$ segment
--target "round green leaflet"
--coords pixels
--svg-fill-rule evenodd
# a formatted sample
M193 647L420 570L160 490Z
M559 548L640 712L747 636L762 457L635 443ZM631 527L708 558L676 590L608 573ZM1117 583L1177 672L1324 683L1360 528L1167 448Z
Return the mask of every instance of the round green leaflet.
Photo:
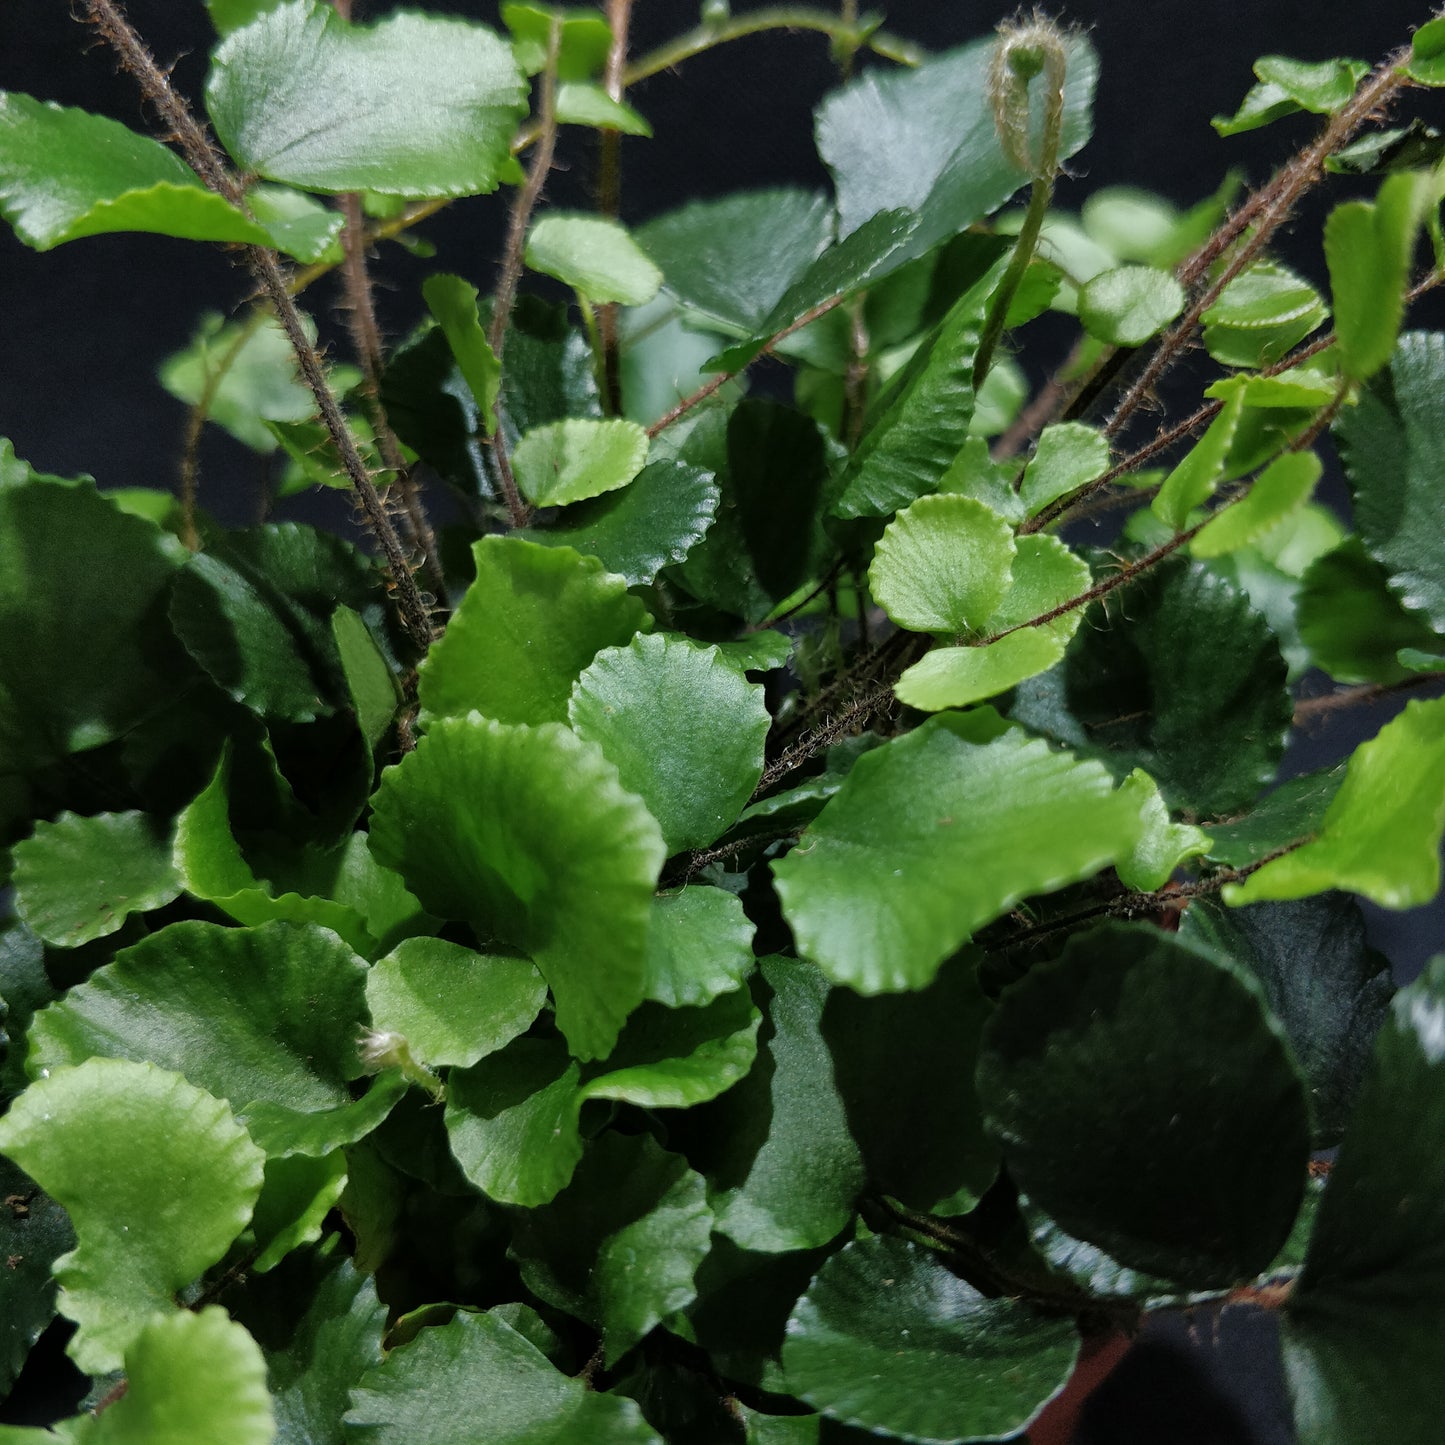
M637 635L627 647L602 650L578 680L569 707L569 721L578 735L595 743L618 770L623 786L640 795L659 824L669 852L702 847L714 841L737 819L764 770L764 742L771 723L761 685L749 683L713 649L671 634Z
M489 28L452 18L401 12L370 26L352 25L321 0L296 0L278 5L229 35L216 50L206 89L206 105L218 136L241 167L267 178L322 192L368 191L411 197L479 194L494 190L510 158L510 139L526 108L526 88L510 46Z
M987 1299L945 1268L928 1250L897 1238L878 1236L849 1243L823 1265L789 1319L782 1360L788 1383L799 1396L831 1418L917 1445L954 1445L961 1441L1014 1440L1069 1378L1078 1350L1074 1326L1067 1318L1043 1316L1010 1299Z
M363 1072L355 1041L366 1021L365 966L358 956L328 929L277 922L246 930L186 920L145 938L39 1014L31 1029L31 1072L76 1064L93 1055L113 1055L162 1064L227 1100L268 1154L302 1153L318 1157L370 1130L382 1101L353 1100L348 1085Z
M979 501L956 494L933 494L919 499L895 517L876 546L868 583L875 598L896 624L914 631L960 633L976 630L994 612L1008 591L1016 548L1013 532L1006 520Z
M662 273L624 228L615 221L591 215L566 215L553 212L536 221L527 239L525 256L528 266L565 282L592 302L616 302L631 306L642 306L656 295L662 283Z
M1311 1140L1304 1088L1286 1039L1251 978L1222 959L1186 946L1158 929L1113 924L1071 939L1061 958L1036 966L1006 990L985 1031L977 1082L987 1125L1003 1148L1005 1165L1021 1190L1070 1234L1100 1247L1125 1265L1199 1288L1222 1287L1266 1268L1285 1241L1299 1205Z
M430 913L471 923L481 941L495 940L518 948L532 959L554 993L557 1024L579 1059L606 1057L626 1016L642 1001L647 977L647 934L654 887L666 852L657 824L641 800L625 789L601 751L559 725L509 726L473 714L433 725L416 750L386 772L375 800L370 844L379 861L403 875Z
M219 1260L249 1220L261 1188L264 1157L224 1103L164 1069L117 1059L92 1059L75 1068L62 1069L31 1084L0 1121L0 1147L69 1212L78 1237L76 1248L56 1261L60 1312L79 1326L68 1351L81 1368L95 1374L121 1368L125 1353L153 1315L175 1310L175 1293Z

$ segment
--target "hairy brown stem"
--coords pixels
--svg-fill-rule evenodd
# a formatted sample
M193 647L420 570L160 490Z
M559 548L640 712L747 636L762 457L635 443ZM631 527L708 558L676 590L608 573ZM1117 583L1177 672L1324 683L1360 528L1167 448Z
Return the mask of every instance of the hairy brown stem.
M295 353L299 369L313 396L361 505L368 524L383 552L406 629L418 646L426 649L433 633L402 548L325 377L319 357L307 336L275 251L254 245L244 248L248 264L262 291L268 296ZM83 0L88 14L129 72L138 80L143 94L165 120L189 164L207 186L237 206L244 206L244 190L200 127L186 102L175 92L136 33L113 0Z
M619 307L614 301L598 306L597 320L601 351L604 411L609 415L620 415L622 408L619 319ZM633 0L607 0L606 14L612 37L604 73L604 87L612 101L621 102L624 94L624 75L629 45L630 20ZM617 220L621 212L622 169L621 164L622 133L614 129L604 129L600 132L598 209L604 217Z
M1063 917L1025 926L982 944L987 953L997 953L1072 929L1103 917L1122 917L1127 919L1168 910L1196 898L1215 894L1231 883L1241 882L1266 864L1293 851L1307 840L1301 838L1243 867L1218 870L1199 880L1169 885L1154 892L1126 890L1109 899Z
M1407 53L1402 50L1384 63L1348 105L1335 115L1317 139L1251 195L1176 272L1185 287L1194 287L1252 224L1260 227L1157 346L1152 358L1130 387L1107 425L1108 434L1116 435L1182 353L1196 325L1227 284L1254 258L1305 192L1322 177L1324 160L1348 141L1374 110L1406 82L1395 70ZM1117 366L1106 373L1109 357L1071 390L1060 377L1077 358L1078 347L993 449L996 461L1017 453L1055 418L1079 416L1117 372ZM1303 359L1299 354L1288 365Z
M557 134L556 107L557 73L561 34L561 19L554 15L550 27L546 60L540 76L539 123L538 137L524 184L517 193L511 213L501 272L495 294L488 341L499 365L503 360L508 328L523 267L527 232L554 159ZM514 525L523 526L530 512L520 495L513 477L499 412L492 442L503 496Z
M89 18L118 57L122 66L138 81L144 95L162 119L190 166L208 187L238 206L244 202L243 190L186 103L174 89L119 6L111 0L83 0Z
M1075 510L1101 490L1111 485L1120 477L1134 472L1185 437L1202 430L1222 411L1223 402L1215 400L1203 404L1187 418L1160 431L1155 437L1095 479L1054 502L1020 528L1022 534L1036 532L1068 516L1079 517L1088 513ZM1277 376L1302 364L1335 344L1336 334L1331 331L1299 346L1278 361L1262 369L1259 374L1264 377ZM1405 300L1408 306L1445 281L1445 272L1432 270L1406 291Z
M366 522L382 549L406 629L418 647L425 650L432 640L433 630L428 612L422 601L404 551L324 373L320 358L306 334L298 310L287 289L286 279L274 252L254 246L247 248L248 264L271 301L296 356L301 374L311 392L361 506Z
M1374 110L1392 97L1406 82L1398 68L1408 61L1410 52L1407 47L1388 58L1356 92L1352 100L1332 117L1318 138L1295 157L1265 188L1251 196L1179 270L1179 278L1186 287L1196 286L1227 253L1229 257L1157 345L1145 366L1131 383L1104 426L1106 436L1116 435L1183 353L1205 312L1216 302L1226 286L1250 264L1289 215L1302 195L1323 176L1325 159L1350 141Z
M408 467L400 443L390 425L380 393L384 356L366 255L367 242L361 196L353 192L341 198L345 222L343 233L343 276L348 327L363 374L365 401L383 463L393 474L411 539L419 547L432 589L444 606L446 601L445 580L434 533L420 496L420 489Z
M844 300L843 294L839 294L812 308L799 318L770 337L763 347L741 369L717 374L688 396L682 399L647 429L649 438L654 438L718 391L748 366L772 354L779 343L835 308Z
M1368 705L1399 693L1430 685L1445 682L1445 677L1437 673L1419 673L1405 679L1387 684L1366 684L1331 693L1301 699L1296 703L1293 716L1294 725L1301 726L1327 714L1357 706Z

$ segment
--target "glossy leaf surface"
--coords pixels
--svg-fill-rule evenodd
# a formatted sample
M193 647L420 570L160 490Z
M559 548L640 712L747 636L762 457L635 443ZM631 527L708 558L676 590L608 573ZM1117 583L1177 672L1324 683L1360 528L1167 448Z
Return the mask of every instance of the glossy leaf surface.
M1425 1441L1435 1428L1433 1388L1442 1322L1441 1242L1445 1235L1445 1191L1440 1187L1445 1111L1440 1040L1445 1032L1445 964L1437 957L1414 984L1399 993L1377 1040L1372 1061L1318 1211L1303 1270L1288 1304L1284 1327L1285 1365L1301 1440L1311 1445L1350 1445L1376 1438L1383 1427L1400 1440Z
M1374 203L1355 201L1337 206L1326 222L1324 244L1330 274L1337 344L1345 375L1354 380L1367 380L1390 360L1403 316L1411 262L1421 224L1432 199L1438 200L1435 183L1427 176L1403 172L1386 178Z
M1317 835L1300 847L1260 868L1243 883L1227 885L1224 897L1232 905L1299 898L1337 888L1360 894L1387 908L1407 908L1428 902L1439 890L1441 874L1439 847L1445 824L1445 700L1411 701L1400 715L1354 751L1342 785L1327 810Z
M376 1122L354 1104L346 1084L362 1073L355 1040L366 1017L364 964L327 930L276 923L248 930L184 921L140 941L37 1016L31 1032L31 1071L54 1070L99 1055L134 1059L174 1070L228 1103L266 1152L320 1155L367 1132Z
M1160 331L1178 316L1184 305L1185 294L1178 280L1168 271L1143 265L1129 265L1102 272L1088 281L1079 291L1079 320L1091 336L1115 345L1138 346Z
M815 115L819 153L834 175L842 234L850 234L882 210L897 209L917 214L920 224L909 245L909 254L919 256L1000 206L1027 179L1005 156L990 107L988 71L995 43L987 39L932 57L913 70L871 72L826 97ZM1097 60L1087 39L1069 37L1060 161L1074 155L1088 139ZM1030 99L1036 113L1042 113L1041 85Z
M811 964L779 958L762 962L759 996L766 1004L769 1026L759 1037L758 1062L748 1076L711 1107L708 1116L718 1162L707 1170L717 1231L747 1250L772 1254L814 1248L832 1241L848 1224L863 1180L862 1160L851 1133L820 1026L828 985ZM767 1119L766 1135L760 1138L759 1119Z
M975 956L967 953L947 964L929 987L910 993L864 998L845 988L831 991L821 1021L851 1131L861 1151L870 1187L909 1206L944 1215L962 1214L976 1205L997 1172L998 1149L985 1134L973 1077L982 1028L992 1008L977 985ZM931 1122L927 1133L900 1127L900 1121L926 1118Z
M1370 1057L1375 1036L1386 1017L1393 991L1387 959L1366 945L1364 919L1356 902L1345 894L1327 894L1308 900L1228 909L1211 899L1196 899L1185 915L1180 935L1209 945L1258 979L1271 1009L1287 1033L1308 1088L1316 1145L1335 1144L1343 1131Z
M745 980L755 964L751 946L754 930L736 896L721 889L696 885L671 893L659 894L654 900L648 938L647 998L673 1008L704 1005L719 995L730 992Z
M993 277L991 272L959 299L876 401L843 479L843 492L835 508L844 517L887 515L936 487L967 438L975 404L973 377L986 303Z
M15 846L16 912L40 939L70 949L117 931L129 915L160 908L179 895L182 884L172 864L170 841L159 832L155 821L135 811L84 818L67 812L52 822L39 822L33 835Z
M167 704L183 685L174 643L157 624L167 585L186 555L178 542L153 523L126 513L97 493L92 483L37 478L0 486L0 672L0 752L9 771L44 764L117 738ZM98 615L108 619L105 629L89 624Z
M1070 940L1060 960L1036 966L1005 992L986 1030L978 1080L985 1118L1020 1189L1071 1234L1097 1245L1126 1265L1198 1287L1221 1286L1264 1269L1287 1237L1298 1207L1309 1149L1306 1097L1287 1044L1244 975L1149 928L1111 925ZM1207 1192L1197 1187L1201 1169L1212 1182Z
M68 1352L82 1369L99 1372L120 1368L125 1353L155 1313L174 1310L174 1292L217 1261L248 1220L261 1187L263 1156L222 1102L166 1070L118 1059L94 1059L33 1083L0 1122L0 1148L67 1209L77 1235L77 1248L56 1261L60 1312L78 1324Z
M1107 771L1005 726L990 709L968 714L943 714L862 758L790 855L773 865L779 895L801 952L818 963L829 978L868 994L923 987L933 978L940 963L980 927L1005 913L1019 899L1085 878L1131 850L1139 825L1136 804L1115 792Z
M567 1183L584 1151L577 1121L581 1107L580 1072L560 1040L522 1038L465 1071L454 1070L450 1075L446 1108L446 1128L452 1153L465 1176L482 1192L499 1202L534 1207L553 1199Z
M1022 688L1012 712L1016 719L1102 760L1121 776L1139 765L1155 779L1170 805L1207 816L1223 814L1248 804L1276 769L1293 714L1285 685L1286 669L1273 633L1243 595L1205 569L1166 563L1123 590L1117 606L1108 600L1089 609L1061 668Z
M1404 679L1410 670L1399 657L1402 649L1438 649L1441 640L1422 613L1407 611L1389 585L1390 573L1367 553L1360 539L1354 535L1329 552L1315 559L1300 582L1297 604L1298 632L1313 664L1340 682L1389 684Z
M875 599L895 623L916 632L971 633L993 614L1009 588L1016 545L1009 523L978 501L951 493L921 497L893 520L876 546L869 572L869 587Z
M577 735L596 744L618 771L623 786L641 797L657 820L669 852L704 846L719 837L743 809L762 775L764 742L771 720L759 685L748 683L715 652L673 635L636 636L628 647L601 651L579 678L569 706L569 720Z
M1445 478L1439 409L1434 400L1445 371L1445 342L1437 335L1414 332L1401 337L1387 375L1382 374L1338 423L1337 433L1352 491L1359 534L1370 554L1387 570L1390 588L1407 609L1423 613L1436 631L1445 630L1445 515L1438 504Z
M626 486L639 473L647 460L648 438L639 424L619 418L600 419L572 418L528 431L517 445L512 459L518 487L527 499L538 506L562 505L587 500Z
M560 280L594 302L614 302L641 307L656 295L664 279L661 271L621 224L602 217L551 212L536 221L527 237L525 256L527 266Z
M524 1216L512 1243L525 1283L544 1301L575 1315L602 1331L606 1363L612 1365L667 1316L695 1299L694 1274L709 1248L712 1220L703 1180L680 1155L665 1152L646 1135L630 1137L608 1132L591 1142L569 1186L547 1205Z
M623 578L609 575L600 562L560 547L547 547L513 538L490 537L473 544L476 579L419 671L419 697L424 721L464 716L474 709L508 724L564 721L574 682L602 647L623 646L648 620L642 603L628 595Z
M259 1282L250 1281L239 1297L226 1297L230 1306L263 1349L276 1419L276 1445L344 1445L342 1422L350 1392L364 1372L381 1364L386 1312L377 1297L374 1281L334 1249L324 1246L310 1255L297 1256Z
M495 424L494 410L500 393L502 369L488 341L478 316L478 290L458 276L439 274L427 278L422 287L423 297L441 329L476 404L478 418L483 430L490 436Z
M929 1445L950 1441L1010 1439L1026 1426L1069 1377L1078 1349L1074 1328L1067 1319L1045 1317L1011 1300L986 1298L951 1273L924 1248L895 1238L879 1237L851 1242L827 1261L789 1319L783 1361L789 1385L828 1417L895 1439Z
M761 1015L743 987L696 1008L669 1008L653 1003L644 1004L629 1020L605 1064L582 1087L585 1098L624 1100L645 1108L685 1108L708 1101L727 1091L747 1075L755 1060Z
M273 1405L267 1389L265 1363L255 1341L218 1306L210 1305L196 1313L180 1312L153 1319L143 1328L125 1352L126 1391L95 1419L82 1438L93 1445L189 1445L200 1438L218 1445L269 1445L276 1438Z
M511 134L525 111L526 89L509 46L486 27L455 19L404 11L370 26L352 25L320 0L288 0L226 37L215 52L206 90L206 105L218 136L240 167L270 179L324 192L363 190L402 196L458 196L494 190L508 160Z
M1034 453L1024 473L1019 492L1028 514L1035 515L1052 502L1103 474L1110 465L1110 445L1098 429L1078 423L1055 423L1041 431Z
M345 696L345 682L329 618L339 600L359 611L374 603L379 581L370 563L346 541L294 523L282 523L231 534L192 558L173 588L169 612L173 627L196 662L229 695L260 716L303 723L334 711Z
M558 1371L537 1348L494 1313L478 1314L462 1311L447 1325L424 1328L411 1343L392 1352L381 1366L367 1374L352 1396L352 1407L346 1418L348 1439L363 1439L379 1445L459 1445L485 1427L488 1445L573 1445L585 1439L591 1445L662 1445L632 1401L593 1390Z
M635 232L638 242L663 272L665 288L692 313L720 325L727 334L759 332L784 293L832 239L832 208L825 197L801 189L779 189L740 192L723 198L696 201L652 219Z
M1291 452L1277 458L1256 478L1243 498L1225 507L1195 536L1190 545L1192 556L1208 558L1225 554L1253 542L1307 502L1321 474L1322 462L1313 452Z
M415 1059L436 1066L468 1066L501 1048L527 1029L544 1005L547 987L529 960L502 954L480 954L440 938L409 938L368 970L365 993L374 1028L404 1035Z
M712 472L673 460L651 461L624 489L566 509L557 527L528 532L528 539L545 545L569 547L584 556L597 558L608 572L620 575L631 585L650 583L667 564L682 562L706 534L716 516L722 495Z
M665 851L658 827L640 799L620 786L616 770L597 749L558 725L508 726L475 716L435 724L413 753L385 776L374 802L372 848L379 860L402 874L430 913L471 923L480 937L514 945L530 956L553 991L558 1025L580 1059L606 1056L627 1014L642 1000L646 975L646 942L652 894Z
M0 213L27 245L42 251L77 238L111 232L142 231L190 239L269 245L269 233L223 198L208 190L181 158L161 144L103 116L40 101L23 94L0 92Z

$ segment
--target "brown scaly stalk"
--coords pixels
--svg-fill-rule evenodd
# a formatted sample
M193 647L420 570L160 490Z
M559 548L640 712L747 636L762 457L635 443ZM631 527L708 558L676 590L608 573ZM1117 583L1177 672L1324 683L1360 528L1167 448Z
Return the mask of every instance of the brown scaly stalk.
M247 262L260 287L270 301L294 351L301 375L312 393L369 525L383 553L405 627L414 642L424 650L432 639L432 628L402 547L326 379L320 358L307 336L275 251L253 244L244 248ZM184 101L174 89L114 0L83 0L86 14L163 119L186 160L207 187L235 205L244 208L244 191Z
M781 342L829 312L842 303L844 295L840 293L812 308L799 318L771 336L758 352L740 369L718 373L676 404L660 418L647 428L648 438L654 438L713 395L755 362L771 355Z
M1350 141L1376 108L1389 100L1407 82L1397 69L1410 55L1406 48L1388 58L1325 127L1320 136L1233 211L1202 246L1182 263L1175 274L1188 289L1198 286L1213 265L1253 227L1253 234L1233 253L1225 267L1156 346L1153 356L1129 387L1106 426L1106 434L1115 435L1146 400L1166 371L1181 357L1201 319L1226 285L1255 258L1307 190L1322 178L1325 159ZM1068 388L1055 375L995 447L996 461L1017 453L1051 421L1078 417L1117 373L1117 365L1127 355L1113 350L1076 388ZM1100 368L1114 366L1105 379ZM1073 355L1060 370L1067 370Z
M601 349L604 411L609 415L620 415L622 408L619 321L619 307L615 302L600 305L596 311ZM624 75L629 45L630 20L633 0L607 0L606 15L612 36L604 74L604 86L610 99L621 103L624 93ZM621 209L621 131L605 128L600 135L598 186L599 213L610 219L619 219Z
M422 553L423 563L435 595L446 605L445 580L436 539L420 495L420 489L409 468L396 435L391 429L381 397L383 350L366 256L367 241L360 194L352 193L341 198L345 223L342 235L344 261L342 270L348 325L354 349L362 369L365 401L383 463L392 473L410 536Z
M1387 684L1366 684L1331 693L1300 699L1295 706L1292 720L1295 726L1306 725L1323 716L1357 706L1367 706L1399 693L1442 682L1442 676L1437 673L1419 673L1405 679Z
M511 214L501 273L495 294L488 340L498 363L502 364L508 328L524 263L524 248L529 225L554 159L557 131L556 108L557 73L561 36L561 22L555 15L550 26L546 61L540 76L539 125L537 140L524 185L517 193ZM507 448L498 412L492 446L503 496L514 526L524 526L530 515L512 475Z
M1054 502L1023 524L1021 534L1034 533L1066 518L1077 519L1089 514L1088 510L1079 511L1080 506L1120 478L1137 470L1184 438L1203 430L1222 411L1223 401L1214 400L1203 404L1182 421L1163 429L1153 438L1096 478ZM1335 344L1335 333L1331 331L1298 347L1281 359L1260 371L1262 377L1277 376L1302 364ZM1445 280L1445 272L1433 269L1405 293L1406 305L1412 304Z
M1185 288L1196 287L1223 256L1228 258L1206 286L1201 288L1184 313L1159 342L1145 365L1129 386L1103 428L1107 436L1116 436L1185 350L1204 314L1217 300L1227 285L1256 258L1282 223L1288 219L1302 195L1323 177L1325 159L1348 143L1376 109L1390 100L1407 82L1400 69L1408 60L1411 52L1407 46L1389 57L1359 88L1350 102L1332 116L1318 138L1297 155L1269 184L1249 198L1176 273Z

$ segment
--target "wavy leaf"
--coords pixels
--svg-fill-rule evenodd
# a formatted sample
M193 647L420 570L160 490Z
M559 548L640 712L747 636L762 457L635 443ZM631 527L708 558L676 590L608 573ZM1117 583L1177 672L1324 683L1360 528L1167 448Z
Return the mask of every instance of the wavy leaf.
M403 1035L415 1060L433 1066L468 1066L509 1043L529 1027L545 1004L546 986L536 969L527 959L501 954L482 954L438 938L415 938L406 940L367 972L366 997L375 1029Z
M897 1238L878 1237L851 1242L826 1262L789 1319L783 1359L787 1380L799 1396L831 1418L894 1439L932 1445L941 1442L1013 1438L1067 1382L1079 1350L1072 1322L1039 1314L1014 1300L986 1298L946 1269L928 1250Z
M518 488L529 501L538 506L562 505L587 500L626 486L639 474L646 462L649 444L646 432L638 423L620 418L570 418L527 431L516 445L512 460Z
M579 1059L605 1057L627 1015L644 997L651 899L665 851L658 827L641 800L621 787L616 770L597 749L558 725L508 726L475 716L434 724L414 752L385 774L374 804L371 843L378 860L402 874L430 913L471 923L480 937L514 945L530 956L551 988L557 1005L557 1024Z
M474 709L505 723L539 723L565 720L573 684L602 647L621 646L649 622L643 603L628 595L625 580L606 573L601 563L561 547L546 547L520 539L492 536L472 545L477 577L418 672L423 723L463 716Z
M352 25L320 0L291 0L266 11L250 24L231 32L214 51L205 101L217 135L241 168L270 179L325 193L364 190L399 196L458 196L491 192L508 169L511 137L526 111L526 88L509 45L487 27L451 18L403 11L369 26Z
M659 269L621 224L600 216L549 212L534 223L526 240L525 259L528 267L562 281L593 302L615 302L630 306L643 306L657 294L664 277Z
M354 1390L346 1422L348 1439L365 1439L377 1445L452 1445L482 1430L489 1445L574 1445L583 1439L590 1445L662 1445L632 1401L594 1390L562 1373L532 1344L495 1313L475 1314L463 1311L450 1324L422 1329L411 1343L397 1349Z
M768 1026L759 1038L758 1063L743 1080L709 1108L705 1124L716 1161L706 1170L717 1231L748 1250L773 1254L814 1248L832 1241L848 1224L863 1180L862 1163L848 1123L820 1026L828 986L814 967L801 961L776 958L760 963L759 999L766 1007Z
M669 1314L690 1304L695 1297L694 1274L708 1251L712 1222L704 1181L681 1156L665 1152L650 1137L606 1133L591 1142L569 1186L548 1204L523 1216L511 1244L525 1283L542 1301L575 1315L602 1331L605 1365L612 1366Z
M1244 882L1227 885L1223 897L1232 905L1299 898L1336 888L1363 895L1385 908L1409 908L1429 902L1439 890L1441 877L1440 844L1445 827L1445 698L1410 702L1401 714L1353 752L1343 782L1325 814L1317 835L1300 847L1264 865Z
M735 821L755 789L764 767L764 743L772 721L760 685L749 683L715 651L672 633L635 637L626 648L603 649L577 680L569 706L569 721L577 735L596 744L618 771L623 786L641 797L658 823L669 852L702 847L715 840Z
M216 1262L247 1223L261 1188L263 1157L224 1103L172 1073L148 1064L101 1058L58 1071L32 1084L0 1121L0 1151L10 1156L68 1211L77 1236L77 1248L56 1260L60 1312L79 1326L68 1351L82 1370L101 1372L117 1369L154 1314L175 1310L174 1293Z
M773 865L777 889L801 954L816 961L830 979L867 994L925 987L934 977L941 962L985 924L1003 915L1020 899L1086 878L1132 850L1140 825L1137 801L1115 789L1101 765L1077 759L1004 724L990 708L966 714L941 714L909 733L863 756L792 852Z
M64 812L52 822L38 822L32 836L15 845L15 911L36 936L54 945L70 949L118 931L130 915L161 908L181 894L182 883L172 863L170 841L159 832L156 820L136 811L84 817Z
M378 1122L363 1101L354 1103L347 1085L363 1073L355 1042L366 1019L364 963L337 938L323 929L274 923L247 930L196 922L180 922L133 945L37 1016L30 1033L30 1070L36 1075L98 1056L129 1058L174 1070L228 1103L268 1154L303 1153L317 1157L360 1137Z
M41 251L84 236L127 231L149 232L195 240L268 245L273 241L268 231L205 186L180 157L156 141L107 118L15 93L0 92L0 213L26 245Z

